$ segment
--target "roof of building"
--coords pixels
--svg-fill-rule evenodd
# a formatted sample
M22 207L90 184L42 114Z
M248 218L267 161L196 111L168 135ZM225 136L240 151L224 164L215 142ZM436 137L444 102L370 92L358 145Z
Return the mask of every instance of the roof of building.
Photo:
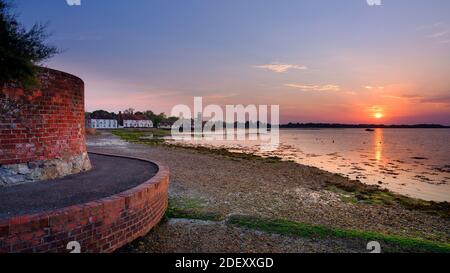
M123 120L143 120L147 121L150 120L148 117L142 114L132 114L134 115L127 114L123 114L122 117Z
M159 126L171 126L176 122L172 121L163 121L159 123Z
M146 116L146 115L138 113L139 114L125 114L119 113L119 115L115 115L112 113L97 111L98 112L91 113L88 118L89 119L95 119L114 120L125 120L148 121L151 119Z
M89 119L104 120L117 120L117 118L112 116L95 115L91 115L90 114Z

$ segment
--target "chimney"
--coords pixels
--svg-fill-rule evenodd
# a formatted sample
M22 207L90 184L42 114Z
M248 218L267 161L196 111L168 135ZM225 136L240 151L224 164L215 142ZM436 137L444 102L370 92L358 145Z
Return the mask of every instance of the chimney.
M123 116L121 111L119 111L118 118L118 122L119 126L123 126Z

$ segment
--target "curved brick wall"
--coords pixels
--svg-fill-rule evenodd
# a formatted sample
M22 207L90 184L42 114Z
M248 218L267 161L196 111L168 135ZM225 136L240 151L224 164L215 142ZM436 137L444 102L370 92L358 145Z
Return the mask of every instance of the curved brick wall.
M146 234L162 219L168 204L169 169L157 164L159 171L153 178L137 187L117 195L85 204L73 206L52 212L17 217L0 222L0 253L35 252L33 253L50 252L68 253L67 244L72 241L78 241L81 245L81 253L111 252L132 241Z
M91 166L86 152L84 118L84 84L82 80L72 75L59 71L43 68L39 68L39 78L41 83L39 88L27 90L16 88L4 88L0 90L0 186L5 186L48 179L52 179L66 175L88 170Z

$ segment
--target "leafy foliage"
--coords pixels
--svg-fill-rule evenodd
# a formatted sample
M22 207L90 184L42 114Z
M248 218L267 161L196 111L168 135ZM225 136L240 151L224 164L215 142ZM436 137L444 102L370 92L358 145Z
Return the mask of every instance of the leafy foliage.
M157 126L158 128L159 124L168 119L165 113L156 114L152 111L148 110L147 112L146 110L144 114L151 120L152 120L153 124L154 124L156 128Z
M20 85L25 87L34 85L38 83L36 76L37 70L36 65L58 53L57 48L45 44L45 41L48 36L45 31L46 26L41 24L36 24L28 31L18 22L15 15L11 13L11 4L4 0L0 0L0 86L7 84L13 84Z

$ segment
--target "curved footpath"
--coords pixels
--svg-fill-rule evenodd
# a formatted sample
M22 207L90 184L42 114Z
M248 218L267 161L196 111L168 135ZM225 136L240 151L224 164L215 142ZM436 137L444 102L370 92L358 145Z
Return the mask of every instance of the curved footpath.
M67 242L76 241L80 243L82 252L111 252L129 242L145 234L161 220L167 207L167 194L169 179L169 172L167 168L146 160L97 154L89 154L93 167L91 171L54 180L27 184L4 188L0 189L0 252L67 252Z

